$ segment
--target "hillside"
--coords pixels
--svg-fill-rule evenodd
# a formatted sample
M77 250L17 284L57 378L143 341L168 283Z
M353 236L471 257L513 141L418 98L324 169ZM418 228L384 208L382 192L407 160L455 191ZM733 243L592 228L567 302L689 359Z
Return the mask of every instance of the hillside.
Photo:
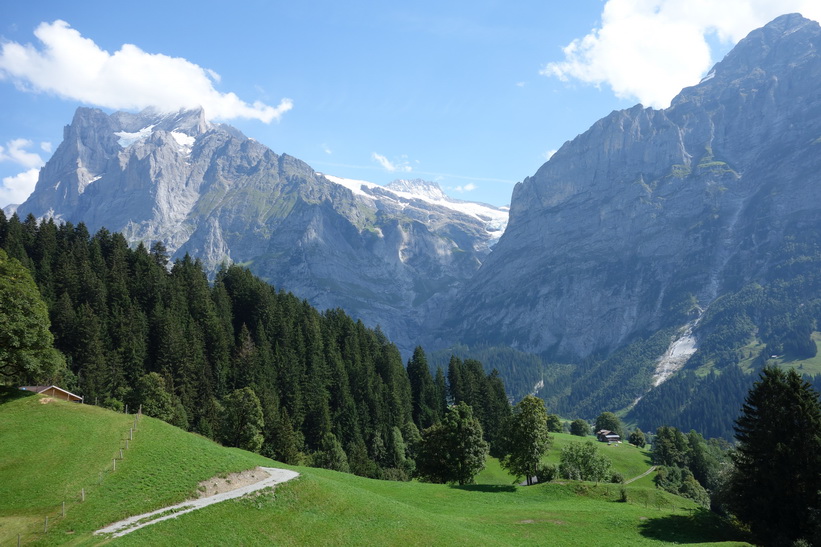
M488 545L543 544L549 536L551 545L590 544L606 528L610 545L660 545L676 541L698 544L741 545L735 542L713 543L728 538L713 517L696 511L688 501L642 487L627 487L629 503L616 503L619 492L613 485L551 484L525 488L508 485L479 485L462 487L370 480L326 470L296 467L302 477L258 497L226 502L139 530L115 541L122 545L321 544L451 545L468 543ZM179 502L196 490L197 483L210 477L259 465L283 467L277 462L237 449L228 449L157 420L142 417L133 443L112 472L109 461L117 452L135 417L93 407L53 401L44 404L41 396L20 396L12 390L4 390L0 403L0 434L5 442L0 456L0 543L8 544L21 533L26 543L90 545L105 541L91 535L92 531L122 517ZM44 516L49 515L49 533L42 534ZM79 502L79 487L86 488L86 501ZM62 500L67 501L65 518L60 516ZM47 466L49 459L60 460L60 465ZM49 450L43 450L43 439L48 439Z

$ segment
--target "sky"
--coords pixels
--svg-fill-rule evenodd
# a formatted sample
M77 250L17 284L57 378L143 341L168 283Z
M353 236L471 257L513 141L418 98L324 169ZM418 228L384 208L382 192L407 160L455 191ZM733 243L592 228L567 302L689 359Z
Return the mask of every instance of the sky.
M230 124L275 151L302 159L321 173L384 184L401 177L436 181L450 197L502 206L509 204L514 184L533 174L560 147L612 111L639 104L664 109L681 88L696 84L744 35L784 13L796 12L820 21L821 3L817 0L716 0L427 1L396 3L380 1L155 1L125 2L5 1L0 17L0 205L23 202L35 186L39 169L60 145L63 130L79 106L136 112L151 105L169 111L202 105L211 121Z

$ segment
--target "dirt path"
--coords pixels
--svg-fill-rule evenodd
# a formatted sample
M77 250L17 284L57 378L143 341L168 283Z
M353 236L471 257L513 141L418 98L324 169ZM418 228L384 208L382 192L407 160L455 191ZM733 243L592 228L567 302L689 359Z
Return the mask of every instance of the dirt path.
M249 483L249 478L254 475L248 471L234 475L236 481L229 478L224 479L214 478L200 484L207 490L218 492L195 500L190 500L171 506L125 519L114 523L93 533L97 535L102 534L112 534L112 537L119 537L145 526L166 520L223 501L240 497L246 494L290 480L300 475L296 472L284 469L261 467L257 469L256 474L263 475L262 479Z
M653 466L643 473L637 476L625 481L624 484L628 484L633 482L646 476L655 471L657 466Z

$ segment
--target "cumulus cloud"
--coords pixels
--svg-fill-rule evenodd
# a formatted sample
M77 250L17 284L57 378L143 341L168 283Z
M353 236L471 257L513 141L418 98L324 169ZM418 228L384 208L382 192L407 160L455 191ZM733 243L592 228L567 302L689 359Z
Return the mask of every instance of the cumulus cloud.
M113 109L141 109L151 106L167 111L202 106L208 117L225 120L239 118L256 119L266 123L277 120L294 106L290 99L283 99L276 107L257 101L249 104L233 93L221 93L213 86L220 81L219 75L212 70L201 67L185 59L144 52L135 45L125 44L113 54L103 50L64 21L58 20L52 23L41 23L34 32L42 47L8 41L0 46L0 79L11 79L22 91L51 93L64 98Z
M0 162L10 161L27 168L39 167L43 165L43 160L39 154L25 150L33 145L32 141L20 138L7 142L6 147L0 146Z
M724 0L717 2L710 0L607 0L601 18L601 26L563 48L564 61L548 63L539 73L566 81L576 80L595 85L608 84L619 98L637 99L647 106L662 108L668 106L673 97L684 87L696 84L714 62L707 38L712 36L721 42L731 44L737 42L752 30L785 13L798 12L808 18L821 21L821 4L816 0Z
M33 168L13 176L5 177L2 180L2 186L0 186L0 205L19 204L23 203L33 191L39 176L39 168Z
M11 204L19 204L26 200L34 189L39 175L39 168L45 163L39 154L26 150L34 145L31 140L20 138L7 142L5 146L0 146L0 162L10 162L23 167L27 170L13 176L4 177L0 186L0 206ZM44 142L39 145L43 151L50 152L51 144Z
M374 152L371 156L373 160L377 162L381 167L390 172L410 172L414 169L409 164L406 156L402 156L400 160L391 161L387 157Z

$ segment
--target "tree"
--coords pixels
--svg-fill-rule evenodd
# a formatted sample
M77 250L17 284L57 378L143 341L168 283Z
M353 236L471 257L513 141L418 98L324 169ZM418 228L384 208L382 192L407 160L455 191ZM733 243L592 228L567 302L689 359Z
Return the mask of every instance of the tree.
M261 404L254 390L250 387L246 387L235 390L225 398L223 402L224 410L222 439L225 444L251 451L259 451L263 442L262 431L264 427L264 422Z
M528 485L532 484L532 479L536 474L538 465L552 443L552 439L547 428L547 414L543 400L529 394L515 406L514 412L509 421L506 433L505 446L507 454L501 459L501 465L515 476L520 477L526 477Z
M636 428L629 436L629 443L642 449L646 444L646 439L644 434L640 428Z
M621 437L624 437L622 422L613 412L603 412L596 418L595 425L595 431L607 430L617 434Z
M423 349L419 346L414 349L413 355L407 366L407 372L410 382L412 405L412 413L414 421L421 430L427 428L440 420L437 411L440 405L437 400L437 390L430 372L426 356Z
M574 435L584 437L590 435L590 425L585 420L581 419L577 419L571 422L570 429L571 434Z
M821 408L818 393L792 369L788 372L770 367L764 369L746 397L741 413L735 423L737 449L732 456L734 467L728 481L727 502L730 509L741 521L747 523L759 541L765 544L789 544L800 538L817 545L818 535L818 516L821 506Z
M549 414L547 418L547 426L549 432L555 432L560 433L563 431L563 427L562 422L559 416L555 414Z
M472 483L476 474L485 468L485 459L488 452L488 444L484 441L480 423L473 415L472 408L463 402L450 407L442 421L423 431L416 461L416 475L421 479L437 483L457 483L461 485Z
M611 475L611 463L609 459L600 453L592 441L582 442L572 442L561 448L559 472L562 477L573 480L582 480L599 482L608 479Z
M0 373L10 381L28 384L55 378L65 370L65 363L61 354L53 348L53 337L49 329L50 325L48 310L30 273L18 260L10 257L0 248Z
M689 459L690 445L687 438L681 431L674 427L666 426L662 426L657 429L652 448L652 460L655 465L687 467Z
M174 406L172 397L166 388L166 383L163 377L154 371L141 377L138 381L137 386L138 404L140 404L144 414L169 422L173 419L174 411Z

